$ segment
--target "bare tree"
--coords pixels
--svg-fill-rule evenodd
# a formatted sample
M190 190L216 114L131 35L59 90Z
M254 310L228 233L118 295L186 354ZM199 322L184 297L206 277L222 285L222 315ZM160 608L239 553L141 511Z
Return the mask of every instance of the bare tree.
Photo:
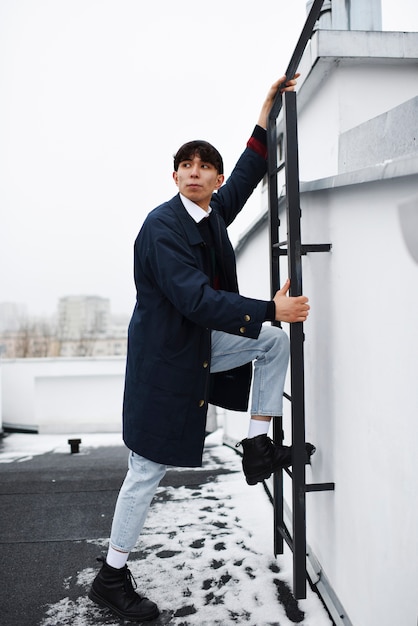
M31 320L27 319L22 321L18 329L14 335L15 337L13 355L16 358L42 358L52 356L54 339L54 330L51 324L45 320Z

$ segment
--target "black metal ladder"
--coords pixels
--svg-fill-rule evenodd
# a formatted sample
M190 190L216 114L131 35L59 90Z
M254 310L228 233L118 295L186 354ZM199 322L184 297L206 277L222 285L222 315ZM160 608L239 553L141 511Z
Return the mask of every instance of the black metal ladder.
M302 295L302 256L308 252L329 251L331 244L319 244L305 245L301 243L298 147L296 92L285 92L282 97L278 92L269 115L267 134L268 146L268 183L271 271L271 291L272 297L280 287L280 256L288 255L288 274L291 281L290 296ZM290 323L290 371L291 393L284 396L291 402L292 428L292 469L279 471L274 476L273 482L274 502L274 550L276 555L283 553L284 541L288 544L293 554L293 592L297 599L306 598L306 551L306 493L310 491L334 490L334 483L306 484L305 471L305 408L304 385L304 338L303 323ZM324 0L314 0L286 73L288 79L295 75L305 48L313 33L314 27L320 15ZM279 241L279 208L278 175L285 167L285 192L287 223L287 240ZM287 529L284 519L283 475L284 471L292 478L292 530ZM277 150L278 146L277 119L282 108L284 125L284 162L278 167ZM273 439L280 445L283 441L282 418L276 418L273 425Z

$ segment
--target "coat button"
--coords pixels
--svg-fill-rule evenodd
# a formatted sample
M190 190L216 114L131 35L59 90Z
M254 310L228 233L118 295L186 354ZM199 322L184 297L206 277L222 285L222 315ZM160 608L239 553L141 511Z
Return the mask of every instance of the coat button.
M247 322L249 322L251 319L250 315L246 314L244 317L244 320Z
M199 408L203 407L205 403L205 402L204 400L200 400L199 403Z
M239 330L241 334L244 334L246 331L246 327L242 326Z
M205 370L208 366L209 365L208 361L204 361L203 364L203 368L205 368Z

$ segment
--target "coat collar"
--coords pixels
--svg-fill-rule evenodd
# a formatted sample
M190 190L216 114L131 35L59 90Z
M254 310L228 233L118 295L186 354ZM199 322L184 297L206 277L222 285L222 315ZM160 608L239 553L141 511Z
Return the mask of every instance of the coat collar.
M189 215L193 218L196 223L200 223L203 219L208 218L213 208L209 204L208 210L206 211L189 199L180 193L180 197L181 201Z
M168 202L169 208L174 212L176 217L182 224L190 245L197 245L203 242L203 240L199 231L196 223L186 210L180 198L179 193Z

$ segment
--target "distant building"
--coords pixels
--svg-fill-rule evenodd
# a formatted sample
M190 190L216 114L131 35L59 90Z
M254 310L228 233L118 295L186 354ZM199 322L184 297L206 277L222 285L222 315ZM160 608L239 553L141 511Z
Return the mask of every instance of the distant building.
M127 332L129 316L112 316L110 312L110 299L94 296L67 296L59 300L56 321L28 318L25 306L11 303L0 304L0 359L28 358L97 356L125 356L127 348Z
M28 316L26 304L9 302L4 302L0 304L0 358L13 358L44 357L53 355L53 347L52 343L54 330L49 320L40 319L32 319Z
M78 340L73 339L63 340L59 343L55 353L62 357L75 357L79 356L94 357L117 356L124 356L127 351L127 337L125 331L125 336L121 337L110 336L95 338L86 338Z
M122 355L126 354L128 319L110 315L110 299L93 296L68 296L60 299L58 305L58 314L56 338L58 345L56 352L59 356L71 357L76 356L95 356Z
M110 299L93 296L67 296L60 299L58 305L58 325L57 334L60 340L70 339L75 340L82 338L88 338L104 336L108 333L110 316Z
M4 359L11 358L44 358L58 355L59 344L57 344L52 326L48 322L36 321L23 321L17 330L7 330L0 333L0 357Z

